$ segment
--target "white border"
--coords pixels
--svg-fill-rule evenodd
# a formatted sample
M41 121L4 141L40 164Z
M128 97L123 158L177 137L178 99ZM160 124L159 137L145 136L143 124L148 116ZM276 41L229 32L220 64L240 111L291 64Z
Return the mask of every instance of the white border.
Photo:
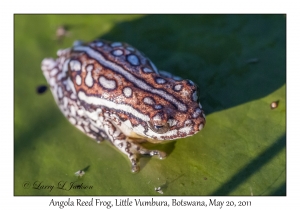
M1 98L1 127L2 134L0 150L2 171L1 176L1 197L0 206L7 207L4 209L16 209L14 207L36 209L43 209L48 206L52 197L18 197L13 197L13 119L13 42L13 14L16 13L198 13L287 13L287 102L287 127L287 193L287 197L216 197L216 199L223 200L252 200L252 209L264 209L267 207L274 209L282 209L286 207L298 207L299 183L299 134L298 130L299 124L299 72L299 32L300 20L299 13L296 1L264 1L260 0L242 1L238 0L232 1L192 1L188 0L182 1L168 1L154 0L143 3L139 1L61 1L56 0L46 1L7 1L3 0L0 4L1 37L2 43L0 52L1 54L1 78L0 82ZM211 197L184 197L186 199L207 200ZM53 197L63 201L69 197ZM172 199L172 197L158 197L155 199ZM110 197L102 197L106 200L115 199ZM84 199L88 200L92 197L80 197ZM147 201L148 197L141 197L143 199ZM78 197L70 197L75 200Z

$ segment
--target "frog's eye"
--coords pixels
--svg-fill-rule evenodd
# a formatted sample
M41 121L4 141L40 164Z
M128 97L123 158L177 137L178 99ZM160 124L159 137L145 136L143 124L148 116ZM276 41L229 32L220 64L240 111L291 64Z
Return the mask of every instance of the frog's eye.
M169 130L170 126L169 127L168 119L167 115L164 112L160 111L162 112L158 112L148 123L150 129L156 133L160 134L165 133Z
M148 124L150 128L150 129L156 133L161 134L166 133L169 129L169 125L170 124L166 123L162 125L163 124L157 125L156 125L150 122L148 122Z

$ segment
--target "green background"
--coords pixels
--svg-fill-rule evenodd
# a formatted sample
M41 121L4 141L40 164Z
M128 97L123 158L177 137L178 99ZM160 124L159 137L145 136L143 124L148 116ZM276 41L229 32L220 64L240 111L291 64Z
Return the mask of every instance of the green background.
M162 195L155 191L155 187L160 187L165 195L286 195L286 189L286 17L282 15L15 15L14 22L14 195ZM99 145L70 124L64 117L55 103L50 91L40 95L36 93L36 86L47 83L41 71L41 60L46 57L55 57L58 49L70 47L75 40L91 41L99 37L113 41L124 41L142 51L155 63L158 68L192 80L199 85L200 99L207 117L207 124L202 131L191 137L159 145L148 145L148 147L167 151L168 157L163 160L146 157L141 158L141 171L136 174L130 173L130 164L127 158L106 141ZM92 186L92 189L62 190L56 188L60 181L66 182L65 189L72 182L86 186ZM67 28L66 36L60 38L56 37L56 28L63 25ZM41 183L44 187L54 185L54 189L34 189L34 183ZM74 175L75 171L88 167L84 176L79 178ZM270 109L271 102L279 100L279 106L275 110Z

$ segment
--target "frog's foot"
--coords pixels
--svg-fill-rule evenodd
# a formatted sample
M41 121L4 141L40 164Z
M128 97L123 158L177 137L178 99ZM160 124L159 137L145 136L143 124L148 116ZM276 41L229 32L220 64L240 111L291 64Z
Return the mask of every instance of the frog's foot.
M152 156L157 155L162 160L165 156L166 158L166 153L156 150L150 150L146 149L139 144L135 142L134 142L125 136L121 131L121 130L108 121L107 120L105 124L104 125L105 130L110 140L113 144L115 146L121 151L125 154L126 154L130 161L132 166L132 172L138 172L140 168L139 167L139 161L138 159L139 155L148 155Z
M115 146L125 154L126 154L130 161L132 166L132 172L137 172L140 170L138 157L140 156L138 155L148 155L153 156L155 155L162 159L166 157L166 153L161 151L155 150L150 150L146 149L140 145L136 143L131 142L126 140L116 140L113 142Z
M152 156L156 155L160 158L158 159L164 159L166 157L166 153L158 150L149 150L144 148L140 146L138 147L140 147L139 154L144 155L148 155Z

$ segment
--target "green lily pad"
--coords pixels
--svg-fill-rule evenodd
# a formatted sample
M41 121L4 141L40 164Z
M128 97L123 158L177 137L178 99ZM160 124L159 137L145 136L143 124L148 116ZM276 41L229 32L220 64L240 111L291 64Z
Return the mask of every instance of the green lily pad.
M164 195L286 195L286 188L286 18L282 15L102 15L15 15L14 68L14 195L162 195L154 189L160 187ZM104 142L99 145L69 123L57 107L50 91L37 95L36 88L47 83L41 71L41 60L46 57L55 57L58 49L70 47L75 40L90 41L98 37L114 41L125 41L149 56L158 68L192 80L199 85L201 103L206 113L207 121L205 128L194 136L159 145L146 145L168 152L168 157L163 160L147 157L141 157L141 171L136 174L131 173L129 160L108 142ZM270 105L274 101L279 101L277 108L271 110ZM81 177L74 174L80 170L86 172ZM57 31L59 27L63 29L57 37ZM72 184L78 187L69 189Z

